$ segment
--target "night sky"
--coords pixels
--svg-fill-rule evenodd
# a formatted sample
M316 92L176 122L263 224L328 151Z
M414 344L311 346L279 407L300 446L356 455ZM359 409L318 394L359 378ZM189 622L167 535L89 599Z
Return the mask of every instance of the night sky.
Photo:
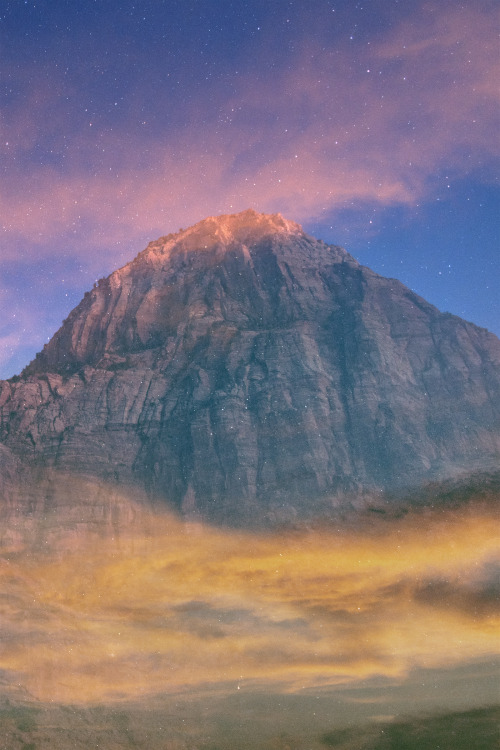
M498 7L494 1L302 0L151 0L123 2L108 0L3 0L0 7L1 163L0 202L0 378L18 373L34 356L95 281L132 259L149 241L209 216L252 208L262 212L279 212L324 241L342 245L356 258L383 275L397 277L442 310L452 312L500 334L499 274L499 98Z

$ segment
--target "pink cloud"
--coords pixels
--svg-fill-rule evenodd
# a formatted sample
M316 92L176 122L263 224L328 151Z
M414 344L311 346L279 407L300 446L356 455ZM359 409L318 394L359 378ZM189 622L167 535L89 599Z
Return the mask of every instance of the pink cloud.
M0 187L0 219L4 229L2 260L18 258L20 244L36 243L38 255L58 256L63 241L68 252L79 256L88 264L98 263L104 250L110 257L122 258L123 247L187 225L207 215L253 207L261 211L279 210L299 221L309 220L351 204L411 205L428 198L429 180L441 169L460 177L499 157L495 133L498 98L496 40L490 14L479 8L444 7L419 9L411 19L353 53L347 43L333 51L317 50L312 42L305 42L292 68L257 81L251 76L241 76L238 92L225 100L216 114L208 108L206 121L192 106L193 126L149 138L126 126L112 132L92 130L84 117L75 128L63 167L32 167L30 172L15 167L12 180ZM21 134L13 149L26 152L37 142L31 109L45 116L52 106L55 110L49 129L61 133L65 111L45 80L24 106L17 106L8 128Z

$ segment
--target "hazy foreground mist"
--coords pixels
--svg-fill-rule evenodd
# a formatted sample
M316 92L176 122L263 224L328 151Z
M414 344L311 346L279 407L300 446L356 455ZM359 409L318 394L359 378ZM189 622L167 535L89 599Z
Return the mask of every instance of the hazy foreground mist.
M465 508L411 513L400 519L363 518L358 527L334 524L263 534L223 531L129 505L127 525L116 524L103 536L68 520L64 545L43 545L44 533L55 519L45 517L29 545L21 534L5 535L0 558L1 595L0 604L0 748L84 747L205 748L426 748L427 735L441 736L439 747L495 747L495 717L488 707L498 702L499 567L497 517L489 504L469 503ZM447 735L459 720L462 728L453 745Z

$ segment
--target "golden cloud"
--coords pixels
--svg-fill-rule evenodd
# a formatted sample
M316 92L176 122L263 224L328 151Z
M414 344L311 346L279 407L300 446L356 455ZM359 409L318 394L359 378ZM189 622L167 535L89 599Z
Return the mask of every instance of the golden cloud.
M173 517L160 516L144 525L136 508L135 525L119 537L97 540L83 534L76 551L49 555L6 551L0 570L2 582L2 669L39 699L70 702L122 699L211 685L276 686L285 691L355 682L377 674L402 678L413 668L449 667L497 654L499 618L494 581L497 535L493 513L485 509L415 515L393 523L381 522L360 531L333 529L260 535L185 525Z

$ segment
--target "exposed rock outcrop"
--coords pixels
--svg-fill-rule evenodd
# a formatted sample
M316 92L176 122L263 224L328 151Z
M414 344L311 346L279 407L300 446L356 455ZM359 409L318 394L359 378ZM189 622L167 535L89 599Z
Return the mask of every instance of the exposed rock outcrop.
M20 461L30 472L31 481L44 481L60 472L145 489L154 500L162 498L185 513L230 523L308 515L358 493L407 490L424 482L497 467L500 454L500 342L493 334L449 314L442 313L395 280L384 278L357 263L347 252L306 235L298 225L280 217L247 213L208 219L187 230L152 242L134 261L97 283L20 377L0 383L0 471L5 485L11 484Z

